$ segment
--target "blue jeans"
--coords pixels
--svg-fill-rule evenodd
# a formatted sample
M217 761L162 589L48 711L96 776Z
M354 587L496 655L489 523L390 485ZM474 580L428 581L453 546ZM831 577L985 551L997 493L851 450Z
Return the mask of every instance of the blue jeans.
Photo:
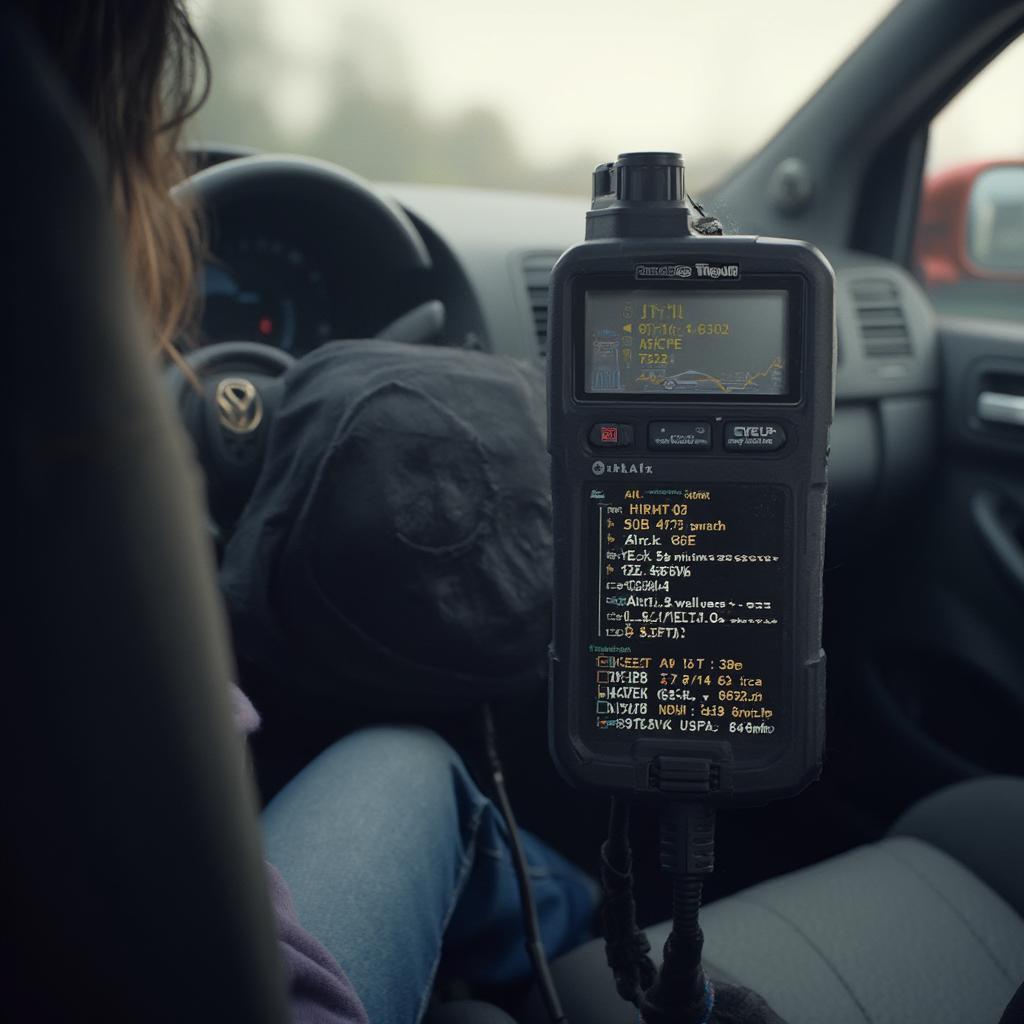
M334 955L362 1000L372 1024L415 1024L424 1013L443 953L446 973L477 983L506 983L529 975L517 889L503 821L492 803L479 790L456 753L436 735L417 728L376 727L349 735L322 753L278 794L263 813L263 828L267 857L289 884L300 921ZM597 893L593 881L536 838L524 832L522 837L531 873L544 941L549 955L561 953L588 939Z

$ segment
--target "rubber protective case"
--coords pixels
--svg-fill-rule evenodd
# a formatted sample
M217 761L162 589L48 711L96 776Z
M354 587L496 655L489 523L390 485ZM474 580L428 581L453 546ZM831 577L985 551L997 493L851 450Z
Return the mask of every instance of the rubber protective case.
M821 647L822 586L828 434L834 407L836 342L833 269L809 243L776 238L692 236L674 239L606 239L583 242L567 251L553 268L549 320L549 423L555 551L553 638L550 654L550 746L562 774L574 784L609 791L673 794L718 802L757 803L796 793L819 776L824 739L825 657ZM584 725L594 715L593 664L582 665L586 603L582 591L588 572L583 525L587 488L598 482L645 486L674 483L774 485L785 493L784 672L776 699L780 728L767 744L750 744L718 738L658 737L644 734L595 740ZM788 325L801 341L795 394L759 401L756 397L707 399L693 394L678 404L665 397L584 394L579 377L580 295L589 285L644 289L648 282L634 279L635 264L692 267L697 263L739 267L736 278L709 280L688 275L672 283L674 289L721 290L792 286L799 295L799 322ZM674 418L711 421L720 435L722 421L739 415L785 422L788 443L776 455L717 451L695 457L644 450L614 454L626 470L639 461L643 477L593 472L607 451L593 447L588 434L596 421L615 420L631 424L642 439L651 421Z

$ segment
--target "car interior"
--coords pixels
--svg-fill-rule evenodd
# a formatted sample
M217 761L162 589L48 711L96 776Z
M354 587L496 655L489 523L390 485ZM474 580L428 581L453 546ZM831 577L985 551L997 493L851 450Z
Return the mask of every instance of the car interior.
M4 805L12 866L5 872L9 1007L34 1005L33 1020L287 1021L260 861L258 809L336 738L375 721L411 721L437 730L475 767L484 760L478 707L427 700L361 706L261 655L224 609L216 565L258 484L284 377L329 341L379 339L510 357L543 374L548 353L549 277L559 254L582 239L587 202L577 197L447 185L372 182L327 160L213 142L191 148L192 173L174 194L201 209L208 236L198 340L157 375L142 351L88 127L26 31L0 15L0 70L8 123L4 224L14 245L3 285L11 330L4 410L9 544ZM762 148L696 199L729 233L805 239L834 267L838 345L835 412L830 434L823 626L828 665L825 762L822 778L793 799L719 814L716 869L704 887L705 957L714 974L754 989L790 1024L1023 1021L1024 915L1024 172L1021 95L1009 97L1006 158L931 180L924 165L932 119L1024 34L1022 0L902 0ZM547 697L541 672L531 685L508 686L494 704L504 773L518 822L592 874L607 827L607 799L569 787L549 758ZM552 963L553 978L571 1024L626 1020L599 938ZM659 950L668 930L670 885L656 867L657 813L638 804L633 823L637 918ZM432 1014L472 997L527 1024L548 1019L534 987L473 991L450 983L435 991ZM237 679L264 719L245 751L233 731L224 680ZM223 416L250 417L256 392L262 419L244 434L225 430Z

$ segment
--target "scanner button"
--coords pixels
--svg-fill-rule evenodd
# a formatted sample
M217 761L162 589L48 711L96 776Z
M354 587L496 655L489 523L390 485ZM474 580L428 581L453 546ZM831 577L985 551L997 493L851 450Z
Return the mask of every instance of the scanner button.
M784 427L780 423L761 421L746 421L742 422L729 422L725 424L724 437L724 446L727 451L775 451L783 447L787 439Z
M592 427L589 437L591 444L598 447L621 447L632 446L634 439L634 433L632 425L613 423L597 423Z
M709 450L711 446L712 430L709 422L683 422L655 421L649 425L649 447L654 450Z

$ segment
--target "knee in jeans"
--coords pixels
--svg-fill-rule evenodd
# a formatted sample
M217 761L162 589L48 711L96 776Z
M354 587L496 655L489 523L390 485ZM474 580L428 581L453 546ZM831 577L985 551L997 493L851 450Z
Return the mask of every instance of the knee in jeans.
M483 798L458 755L442 738L423 728L408 726L374 726L349 734L324 751L275 797L264 814L264 822L273 829L309 815L328 816L334 811L356 816L363 822L419 830L424 835L443 832L443 825L470 822L478 815Z
M383 725L368 727L350 735L341 742L359 751L376 773L401 776L410 780L429 778L447 778L450 768L462 766L459 756L440 736L423 727Z

